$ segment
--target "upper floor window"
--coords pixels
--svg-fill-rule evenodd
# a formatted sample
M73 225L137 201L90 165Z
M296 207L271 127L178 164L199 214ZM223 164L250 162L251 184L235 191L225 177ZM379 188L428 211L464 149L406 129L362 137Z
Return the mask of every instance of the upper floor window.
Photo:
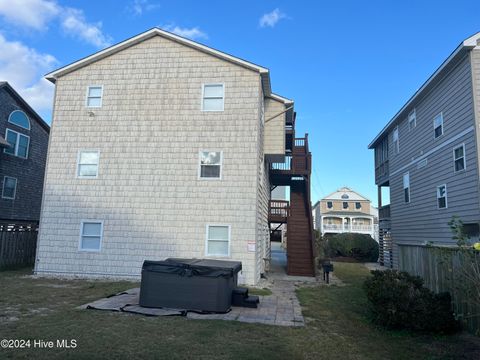
M7 129L5 139L11 145L3 150L4 152L9 154L23 158L28 158L29 142L30 138L26 135L24 135L10 129Z
M443 113L441 113L435 117L433 121L434 131L434 138L437 138L443 135Z
M333 208L333 202L332 201L328 201L327 204L327 208L329 209Z
M437 205L439 209L446 208L447 208L447 188L446 184L444 184L437 187Z
M410 112L408 116L408 121L410 131L411 130L416 127L416 109L412 109L414 110Z
M361 207L362 207L360 202L356 202L355 205L356 209L361 209Z
M3 180L2 197L2 198L9 199L15 199L17 183L17 179L12 177L5 176Z
M394 151L397 155L399 152L399 131L398 126L396 126L393 132L393 139Z
M404 201L405 203L409 203L410 201L410 181L409 174L407 171L407 173L403 175L403 181L404 197Z
M453 151L454 157L454 171L457 172L464 170L465 170L466 166L465 155L465 146L463 143L462 145L455 147Z
M80 151L78 156L77 171L77 177L82 178L96 178L98 175L99 155L99 151Z
M14 110L9 116L8 122L9 122L23 128L27 130L30 130L30 122L28 118L24 112L19 110Z
M93 86L89 86L87 89L87 93L86 106L89 107L100 107L102 106L103 86L97 85Z
M207 256L230 256L230 226L226 225L207 225L206 253Z
M224 84L203 84L202 107L202 111L224 111Z
M222 156L222 152L205 151L201 151L199 155L200 155L200 164L199 177L207 179L221 179Z
M343 202L343 209L348 209L349 207L349 203L347 202Z
M85 251L101 251L101 243L103 235L103 222L99 221L83 221L81 224L81 229L80 242L79 249Z

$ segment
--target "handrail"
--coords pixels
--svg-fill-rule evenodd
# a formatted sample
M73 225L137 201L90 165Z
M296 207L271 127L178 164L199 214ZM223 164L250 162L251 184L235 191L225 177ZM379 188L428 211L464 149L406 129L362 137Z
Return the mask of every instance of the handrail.
M284 217L285 218L289 216L290 214L290 208L289 203L288 201L280 200L270 200L269 203L269 214L272 216Z

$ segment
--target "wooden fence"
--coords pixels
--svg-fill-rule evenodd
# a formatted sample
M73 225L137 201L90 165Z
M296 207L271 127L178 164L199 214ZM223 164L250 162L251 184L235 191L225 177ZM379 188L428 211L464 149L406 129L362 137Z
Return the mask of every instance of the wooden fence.
M35 261L38 227L38 223L17 223L13 224L7 223L0 223L0 269L28 266L33 265Z
M480 334L480 292L479 288L480 274L480 252L471 250L460 250L457 248L451 248L424 246L403 245L399 244L399 269L421 277L424 279L425 286L437 293L447 291L451 294L454 313L465 325L468 330L476 334Z

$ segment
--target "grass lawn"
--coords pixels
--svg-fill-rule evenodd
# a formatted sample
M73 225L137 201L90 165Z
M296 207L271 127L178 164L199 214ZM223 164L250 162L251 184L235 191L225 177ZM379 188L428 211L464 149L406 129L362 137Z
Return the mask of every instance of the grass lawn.
M308 322L306 328L291 328L213 320L194 320L176 317L159 318L90 310L76 310L75 306L136 286L127 282L95 282L78 280L66 281L47 279L34 279L26 276L29 272L25 270L0 272L0 339L39 339L43 340L72 339L77 340L77 349L34 349L0 350L0 358L68 358L95 358L236 359L456 359L480 359L480 349L478 339L464 334L446 337L422 336L399 332L392 332L377 328L368 322L365 297L361 288L362 281L370 274L361 264L336 263L335 274L343 280L346 286L315 287L302 288L297 291Z

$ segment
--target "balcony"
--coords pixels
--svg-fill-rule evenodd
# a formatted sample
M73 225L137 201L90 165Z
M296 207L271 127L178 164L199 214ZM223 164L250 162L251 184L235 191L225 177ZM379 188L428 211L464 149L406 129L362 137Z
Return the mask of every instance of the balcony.
M308 134L303 138L294 138L292 141L293 145L291 155L285 156L285 161L282 163L270 163L269 167L271 178L271 183L274 185L279 185L283 186L290 185L292 177L297 177L308 176L311 171L311 155L308 146Z
M280 200L270 200L269 203L269 222L272 223L287 223L287 220L290 214L290 210L289 203L288 201Z
M378 184L382 184L388 181L389 179L389 160L386 160L375 167L375 183Z
M391 215L390 214L390 205L385 205L387 206L383 206L378 209L379 211L379 220L389 220Z

